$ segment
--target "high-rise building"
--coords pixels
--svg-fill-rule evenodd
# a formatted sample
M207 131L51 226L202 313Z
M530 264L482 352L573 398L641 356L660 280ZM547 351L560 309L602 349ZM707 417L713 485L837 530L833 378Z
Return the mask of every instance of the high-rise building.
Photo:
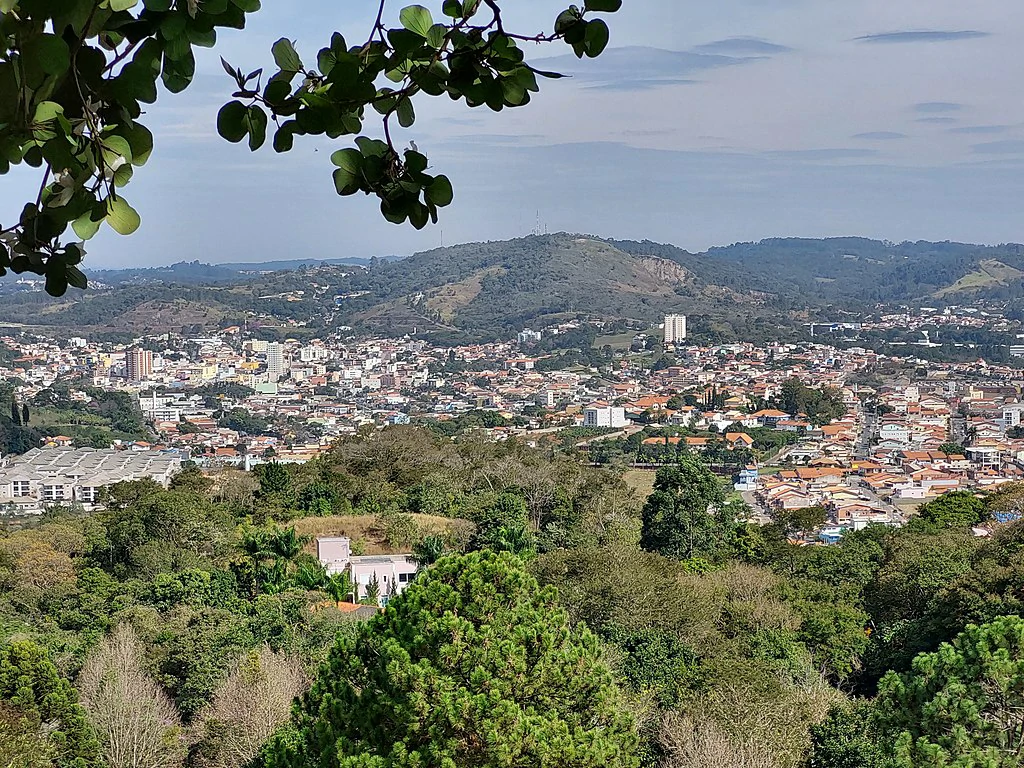
M145 381L152 375L153 367L153 351L136 348L128 351L126 355L126 376L129 381Z
M285 374L288 369L287 362L285 358L284 347L278 342L268 343L266 352L268 380L277 381Z
M685 315L666 315L664 322L664 344L678 344L685 341L687 333L686 330L686 323L687 319Z

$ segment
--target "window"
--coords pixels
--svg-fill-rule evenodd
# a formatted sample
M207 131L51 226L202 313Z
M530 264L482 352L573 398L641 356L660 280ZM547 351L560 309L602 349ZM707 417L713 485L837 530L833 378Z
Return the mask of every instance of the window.
M397 576L400 583L409 583L413 578L415 574L413 573L401 573Z

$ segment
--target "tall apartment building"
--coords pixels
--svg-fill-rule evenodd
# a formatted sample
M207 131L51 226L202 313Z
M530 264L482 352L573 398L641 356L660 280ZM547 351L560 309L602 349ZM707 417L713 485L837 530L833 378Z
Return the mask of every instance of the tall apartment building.
M686 340L686 321L687 319L685 315L666 315L664 322L664 344L678 344Z
M282 378L288 369L284 348L282 344L275 342L268 344L266 354L268 379L272 381L277 381Z
M153 369L153 353L149 350L135 348L130 350L126 354L126 376L128 380L137 382L146 380L152 375Z

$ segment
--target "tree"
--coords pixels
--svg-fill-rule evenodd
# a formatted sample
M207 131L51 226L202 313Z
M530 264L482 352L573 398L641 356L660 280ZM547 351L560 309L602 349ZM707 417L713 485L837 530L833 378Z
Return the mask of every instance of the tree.
M102 765L98 743L70 683L61 677L43 649L27 640L0 646L0 702L5 712L5 727L17 738L27 740L28 747L37 742L34 736L41 735L55 756L53 764L59 768L98 768Z
M21 413L20 409L16 400L12 400L10 408L11 420L16 426L22 426Z
M26 426L30 424L30 410L28 404L25 402L22 406L21 415L21 421L22 425Z
M951 528L969 528L981 522L986 514L986 506L984 501L973 493L968 491L951 491L921 506L918 512L918 524L928 530L937 530Z
M277 737L263 753L266 768L421 766L427 768L509 765L608 766L636 766L636 737L608 669L602 664L598 641L585 627L572 624L557 603L554 589L541 589L519 559L507 554L479 552L442 558L350 638L340 638L312 688L293 713L292 733Z
M654 488L643 509L642 520L641 547L681 560L699 556L718 556L726 531L715 513L724 503L725 497L720 483L701 460L693 456L683 455L675 466L663 467L657 472Z
M142 221L121 191L154 150L154 135L141 123L142 105L156 101L158 76L171 94L187 89L195 73L193 46L214 47L219 28L244 28L247 14L260 9L258 0L118 1L99 6L92 0L74 0L58 3L5 0L0 18L0 174L21 163L44 169L37 197L25 205L17 222L0 231L8 245L0 245L0 269L45 275L47 292L62 296L69 286L85 288L88 280L78 267L85 252L78 243L61 243L69 224L78 239L90 239L104 222L121 235L132 234ZM445 96L496 111L528 104L540 77L559 77L526 64L519 42L566 41L578 57L599 55L609 42L608 24L593 13L617 11L622 0L592 0L559 13L551 33L528 36L506 31L498 0L445 0L440 23L425 6L411 5L400 10L400 27L385 27L385 0L365 41L349 45L338 31L316 55L315 66L304 63L290 40L282 38L271 47L275 68L248 72L222 61L235 93L216 117L219 135L257 151L266 141L269 121L277 126L272 143L277 153L291 150L298 135L325 135L335 138L363 133L368 107L381 114L383 141L359 134L354 144L332 154L334 187L341 196L361 192L377 196L385 219L421 228L454 198L447 177L427 174L428 160L413 146L401 154L396 150L394 122L407 129L415 122L414 96ZM383 75L397 86L380 87Z
M1007 616L981 626L971 625L950 643L944 643L935 653L921 654L915 659L911 671L905 674L889 673L883 678L875 705L878 728L888 737L897 766L911 768L918 766L998 766L1010 768L1021 764L1021 746L1024 742L1024 618Z
M0 766L7 768L51 768L54 764L54 747L47 739L44 733L27 718L6 704L0 703Z
M821 527L827 521L827 511L819 504L796 509L786 509L778 510L772 513L772 518L787 536L809 533Z
M106 768L174 768L180 765L184 751L180 718L175 705L145 670L144 649L130 625L122 624L89 655L79 676L78 685L89 719L99 736Z
M210 706L199 713L197 730L200 736L198 763L206 768L238 768L249 764L256 756L261 746L280 726L288 721L292 703L307 687L306 676L300 662L296 659L265 648L259 651L251 651L238 661L214 696Z
M423 536L413 547L413 557L419 569L423 569L428 567L441 558L445 553L446 547L446 543L443 537L435 534Z
M949 455L957 455L964 456L966 448L962 444L951 442L943 443L938 450Z
M811 726L812 746L808 764L809 768L894 768L892 761L886 754L871 723L872 708L868 704L834 707L822 722Z

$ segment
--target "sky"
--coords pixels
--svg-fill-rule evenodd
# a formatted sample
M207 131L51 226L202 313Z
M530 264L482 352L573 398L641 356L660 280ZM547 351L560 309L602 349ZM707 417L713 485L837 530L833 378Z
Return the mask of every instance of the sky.
M337 28L350 40L365 39L377 6L372 0L267 2L243 32L224 32L215 51L198 49L198 75L189 90L176 96L163 91L144 119L157 136L155 152L124 192L143 217L142 229L128 238L105 231L88 245L87 267L148 266L198 260L211 263L406 254L444 244L510 238L547 230L669 242L691 250L777 236L866 236L897 241L923 239L991 243L1024 241L1024 95L1024 4L1017 0L749 0L624 0L622 11L609 16L611 46L599 59L578 61L565 45L527 46L528 62L573 76L541 83L542 90L527 107L495 113L442 98L419 97L416 125L399 135L429 155L433 173L446 173L455 186L455 202L441 213L441 223L421 231L383 221L374 198L336 196L328 155L350 141L299 137L292 153L277 156L269 145L255 154L217 138L214 117L232 90L217 55L248 71L272 63L269 48L278 37L289 37L309 62ZM548 29L564 5L546 0L504 0L506 28L533 34ZM0 182L0 221L13 216L38 188L36 172L13 174ZM375 136L380 124L368 119L364 131ZM402 2L387 5L394 20Z

